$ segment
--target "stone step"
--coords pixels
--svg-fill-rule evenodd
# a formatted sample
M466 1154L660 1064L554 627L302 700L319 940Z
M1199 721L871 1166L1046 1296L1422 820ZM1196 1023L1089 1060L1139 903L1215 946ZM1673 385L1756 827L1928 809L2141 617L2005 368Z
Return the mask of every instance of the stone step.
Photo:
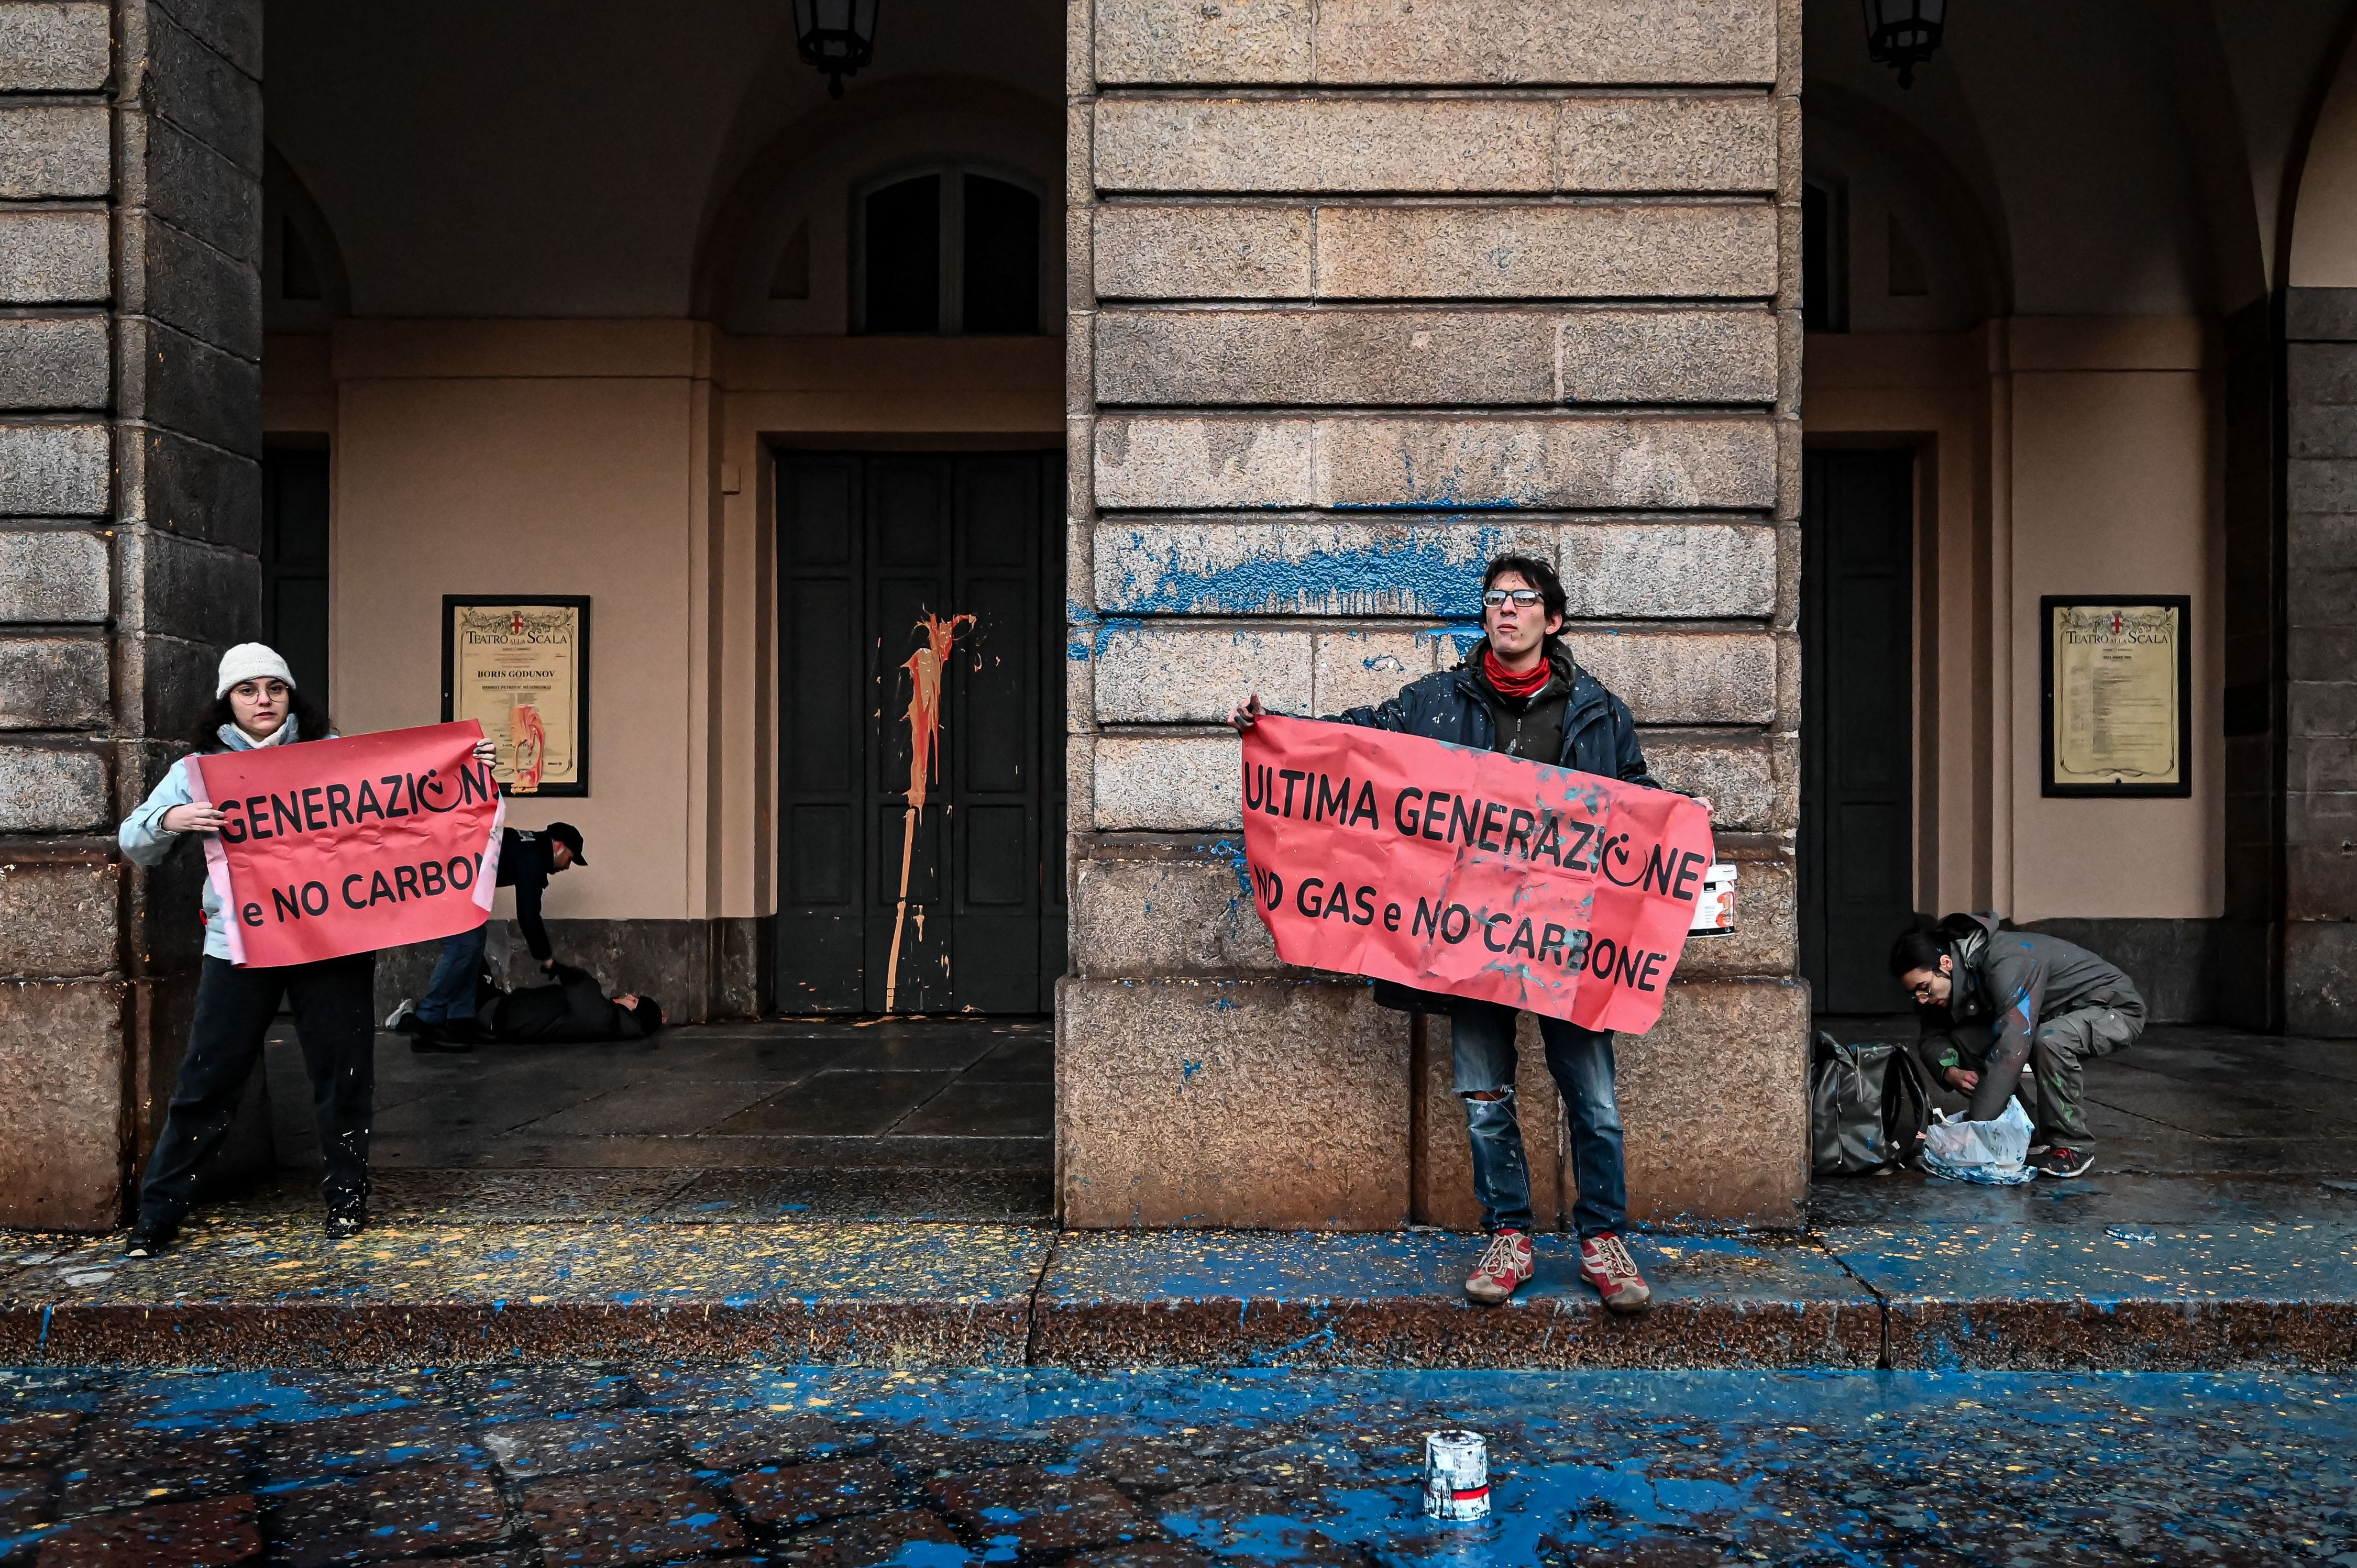
M1781 1369L2208 1369L2346 1370L2357 1366L2357 1225L2330 1221L2035 1227L1969 1223L1837 1227L1799 1236L1646 1236L1631 1243L1657 1294L1647 1315L1616 1318L1578 1282L1569 1238L1540 1238L1537 1277L1508 1307L1471 1307L1458 1291L1479 1239L1430 1230L1355 1236L1223 1231L1068 1231L1006 1224L738 1223L393 1223L331 1243L308 1218L251 1214L200 1223L165 1258L125 1263L108 1241L16 1236L0 1265L0 1365L438 1366L665 1358L904 1366Z

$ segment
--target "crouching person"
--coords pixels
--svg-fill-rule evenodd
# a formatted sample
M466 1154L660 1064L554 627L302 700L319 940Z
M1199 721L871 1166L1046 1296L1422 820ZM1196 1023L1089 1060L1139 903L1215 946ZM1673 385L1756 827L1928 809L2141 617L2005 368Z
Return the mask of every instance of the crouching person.
M665 1024L662 1010L655 998L628 993L608 999L595 978L581 969L561 963L554 965L553 983L510 993L488 991L479 998L475 1013L484 1031L494 1040L514 1043L583 1043L650 1038Z
M2086 1175L2093 1165L2093 1145L2082 1107L2084 1060L2126 1047L2141 1036L2146 1004L2128 976L2107 961L2065 940L2028 931L2002 930L1995 914L1953 914L1933 926L1916 925L1899 935L1889 965L1916 1002L1921 1027L1918 1055L1935 1080L1971 1096L1970 1119L1987 1122L2001 1115L2026 1063L2033 1069L2035 1165L2042 1176L2064 1179Z

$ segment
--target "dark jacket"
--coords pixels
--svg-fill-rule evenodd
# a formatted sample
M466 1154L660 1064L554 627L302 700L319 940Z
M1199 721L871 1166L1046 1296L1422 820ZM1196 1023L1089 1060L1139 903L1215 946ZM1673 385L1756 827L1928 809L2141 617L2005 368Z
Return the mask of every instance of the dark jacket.
M559 964L551 983L522 989L497 997L488 1007L487 1026L495 1038L504 1041L554 1043L640 1039L649 1033L633 1012L608 999L593 976L581 969ZM479 1004L479 1015L487 1010Z
M1499 722L1496 708L1506 701L1478 675L1488 647L1486 639L1475 645L1456 669L1422 677L1380 704L1350 709L1333 718L1337 722L1417 736L1485 750L1498 750ZM1665 788L1648 772L1630 709L1574 660L1559 639L1549 638L1545 651L1557 682L1569 685L1556 765L1652 789ZM1466 999L1422 991L1389 981L1376 981L1373 998L1381 1005L1404 1011L1450 1014Z
M2107 961L2066 940L2033 932L2002 929L1999 916L1983 912L1943 923L1953 934L1946 947L1953 962L1949 1004L1919 1008L1919 1057L1936 1082L1945 1085L1945 1069L1960 1066L1981 1072L1969 1114L1973 1120L1990 1120L2001 1113L2030 1051L2037 1029L2046 1020L2087 1008L2104 1007L2143 1018L2146 1004L2127 975Z
M516 888L516 918L534 960L544 962L551 958L553 950L542 915L542 897L554 870L552 854L553 841L535 830L504 829L495 885Z

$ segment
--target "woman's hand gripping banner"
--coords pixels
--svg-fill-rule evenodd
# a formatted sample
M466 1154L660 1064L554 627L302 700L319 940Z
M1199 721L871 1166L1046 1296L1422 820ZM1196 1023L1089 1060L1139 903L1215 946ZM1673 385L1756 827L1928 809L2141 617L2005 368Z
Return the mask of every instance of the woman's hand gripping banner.
M235 963L259 967L301 963L447 937L484 923L496 891L497 849L505 808L490 768L473 757L481 725L469 721L188 758L193 795L227 813L227 825L204 840L209 875L226 912L225 925Z
M1497 1002L1597 1028L1642 1033L1656 1021L1714 852L1707 811L1688 798L1547 765L1366 727L1272 716L1259 719L1243 736L1243 817L1247 858L1259 909L1286 962L1392 981L1422 990Z

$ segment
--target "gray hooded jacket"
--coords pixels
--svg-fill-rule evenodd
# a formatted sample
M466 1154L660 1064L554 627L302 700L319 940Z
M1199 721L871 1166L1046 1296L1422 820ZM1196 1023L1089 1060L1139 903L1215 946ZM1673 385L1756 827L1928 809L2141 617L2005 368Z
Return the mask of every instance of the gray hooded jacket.
M2043 1021L2083 1009L2105 1006L2142 1018L2146 1004L2127 976L2111 963L2066 940L2029 931L2000 929L2000 918L1978 911L1969 918L1974 927L1949 942L1953 986L1948 1005L1920 1008L1919 1056L1936 1080L1944 1082L1945 1068L1976 1068L1981 1075L1968 1115L1975 1120L1992 1120L2001 1113Z

